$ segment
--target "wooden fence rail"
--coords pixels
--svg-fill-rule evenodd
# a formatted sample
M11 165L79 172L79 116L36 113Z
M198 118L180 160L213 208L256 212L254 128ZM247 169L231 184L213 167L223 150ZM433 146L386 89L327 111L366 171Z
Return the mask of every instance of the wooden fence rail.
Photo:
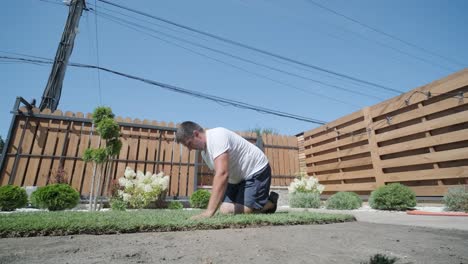
M307 173L315 176L326 186L325 193L333 193L339 191L355 191L362 194L368 194L377 187L394 182L399 182L412 188L418 196L442 196L449 187L461 184L468 184L468 69L459 72L376 105L366 108L317 128L304 133L304 139Z

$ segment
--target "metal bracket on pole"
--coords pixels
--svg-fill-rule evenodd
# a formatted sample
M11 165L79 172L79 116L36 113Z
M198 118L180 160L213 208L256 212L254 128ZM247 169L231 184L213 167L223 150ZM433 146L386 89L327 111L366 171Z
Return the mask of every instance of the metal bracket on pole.
M391 125L392 121L392 117L390 116L386 116L387 124L390 125Z
M464 92L462 91L460 91L455 97L459 99L459 104L463 103L464 97Z

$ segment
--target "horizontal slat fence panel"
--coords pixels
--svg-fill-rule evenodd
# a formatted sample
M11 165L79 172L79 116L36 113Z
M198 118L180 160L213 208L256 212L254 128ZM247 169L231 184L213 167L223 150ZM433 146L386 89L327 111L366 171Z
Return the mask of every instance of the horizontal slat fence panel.
M349 168L350 168L368 165L371 165L372 163L371 159L369 157L365 157L363 158L359 158L346 161L340 161L329 164L323 165L317 165L307 170L309 172L317 172L342 169Z
M326 160L342 158L359 154L368 153L370 148L366 145L363 146L360 146L344 150L337 152L328 153L328 154L314 156L311 158L306 159L306 162L315 162L326 161Z
M305 149L305 156L325 151L332 150L337 148L355 144L360 142L367 141L368 137L366 133L359 133L355 135L354 135L341 139L338 141L333 141L329 143L315 147L311 147L311 145L308 145L309 149Z
M468 166L459 166L461 167L444 168L425 170L413 171L394 173L389 173L385 175L385 182L395 182L406 181L410 180L413 181L430 180L449 179L453 179L457 178L461 179L465 178L468 173Z
M419 133L426 132L437 129L445 127L453 126L459 124L468 122L468 115L466 111L460 112L449 116L443 117L413 125L399 129L397 129L377 135L377 140L380 142L412 135Z
M468 159L468 148L461 148L457 149L450 150L417 155L405 157L397 158L386 160L381 160L382 167L386 168L391 167L397 167L414 165L431 163L437 163L449 161Z
M355 191L362 194L369 193L379 186L394 182L399 182L410 187L420 196L443 196L449 187L459 184L468 184L468 117L468 68L457 73L378 104L361 110L320 127L304 133L304 149L308 174L315 176L324 184L326 193L333 193L339 191ZM356 135L349 136L349 133L359 133Z
M351 179L370 178L374 176L374 172L371 168L367 170L361 170L353 172L330 173L329 173L321 175L316 175L320 182L321 181L345 180Z

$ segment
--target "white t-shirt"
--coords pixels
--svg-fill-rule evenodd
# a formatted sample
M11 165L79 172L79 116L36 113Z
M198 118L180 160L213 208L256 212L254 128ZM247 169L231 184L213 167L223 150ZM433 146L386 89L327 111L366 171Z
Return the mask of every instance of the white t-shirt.
M206 150L202 151L202 157L210 169L214 170L214 159L220 155L226 152L229 154L229 177L228 182L232 184L236 184L245 179L249 179L254 174L262 169L268 164L268 160L265 154L260 149L237 134L231 131L221 127L216 128L205 130L206 138Z

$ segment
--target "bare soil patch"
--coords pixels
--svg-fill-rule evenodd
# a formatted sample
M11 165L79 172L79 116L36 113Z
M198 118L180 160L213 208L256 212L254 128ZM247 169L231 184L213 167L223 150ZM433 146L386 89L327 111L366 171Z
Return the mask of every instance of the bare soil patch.
M0 263L177 263L266 263L270 264L297 263L359 263L368 260L370 256L379 253L400 258L398 263L468 263L468 232L464 231L356 222L321 225L271 226L254 228L147 233L112 235L80 235L57 237L10 238L0 239Z

